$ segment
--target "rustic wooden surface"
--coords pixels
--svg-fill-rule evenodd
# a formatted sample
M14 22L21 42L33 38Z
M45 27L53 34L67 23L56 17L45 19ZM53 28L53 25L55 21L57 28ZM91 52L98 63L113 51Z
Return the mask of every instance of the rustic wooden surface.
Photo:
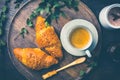
M24 40L21 36L20 36L15 39L16 37L20 32L21 28L25 26L26 24L26 20L34 9L37 7L40 0L36 0L31 2L22 8L17 14L18 15L14 17L14 19L11 24L10 27L8 38L8 46L10 53L10 57L14 65L18 70L20 73L24 75L27 79L32 80L42 80L41 77L42 74L52 70L55 69L56 69L71 62L72 61L78 57L70 56L72 55L68 54L63 48L64 57L61 62L57 65L51 67L51 68L38 71L35 71L27 68L18 61L16 59L13 54L12 50L16 47L37 47L34 40L35 38L35 33L34 29L27 27L25 27L29 30L29 34L25 36ZM73 10L68 9L64 9L64 12L67 14L68 18L66 19L62 17L61 16L57 23L54 21L53 20L52 24L55 28L56 32L58 35L59 36L61 30L64 24L70 20L79 18L87 20L93 23L96 27L98 31L99 35L99 41L97 47L91 52L95 53L94 57L93 57L95 61L95 58L98 58L100 49L101 49L101 44L100 46L101 40L100 35L101 37L100 31L101 33L100 27L96 18L92 12L84 3L80 2L79 9L78 13ZM78 78L80 70L84 70L86 71L91 68L89 68L86 63L83 63L83 64L75 66L71 68L65 70L59 73L55 76L54 76L47 80L74 80L77 76Z

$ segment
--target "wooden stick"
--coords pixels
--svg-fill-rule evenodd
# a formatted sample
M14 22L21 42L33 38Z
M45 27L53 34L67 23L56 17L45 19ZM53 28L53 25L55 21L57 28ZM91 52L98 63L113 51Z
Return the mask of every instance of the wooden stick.
M51 71L47 73L42 76L43 79L46 79L58 73L58 72L63 70L67 68L78 64L82 63L87 59L84 57L80 58L77 59L71 63L63 67L56 70Z

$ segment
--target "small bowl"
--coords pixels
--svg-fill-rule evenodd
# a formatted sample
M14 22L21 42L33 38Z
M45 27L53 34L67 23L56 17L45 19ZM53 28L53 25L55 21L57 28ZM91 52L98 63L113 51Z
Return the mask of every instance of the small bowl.
M116 26L111 23L108 17L108 16L113 8L120 8L120 4L113 4L108 6L107 6L101 10L99 16L99 20L101 24L104 28L111 29L120 29L120 25L118 26L119 25ZM112 16L112 15L111 14L111 16Z

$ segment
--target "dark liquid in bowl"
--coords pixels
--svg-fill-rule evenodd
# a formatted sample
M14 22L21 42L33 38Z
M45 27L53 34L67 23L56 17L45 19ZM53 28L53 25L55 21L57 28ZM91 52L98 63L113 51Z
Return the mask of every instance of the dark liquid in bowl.
M109 12L108 15L108 19L111 24L115 26L120 26L120 7L114 7L116 8L112 8Z

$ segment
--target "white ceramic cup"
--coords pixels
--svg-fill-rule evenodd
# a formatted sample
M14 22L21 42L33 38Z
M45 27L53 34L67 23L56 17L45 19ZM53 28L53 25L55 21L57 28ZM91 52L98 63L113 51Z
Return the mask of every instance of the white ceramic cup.
M88 28L82 25L80 26L80 25L77 26L77 25L71 28L67 33L68 35L67 35L67 40L69 42L69 44L71 44L71 42L70 42L70 37L73 31L74 32L75 29L82 28L85 29L89 33L90 38L88 42L84 47L81 48L79 48L80 50L84 50L90 47L90 45L92 44L92 35ZM73 45L72 47L74 47ZM78 48L77 49L78 49Z
M82 56L87 55L88 57L92 57L90 50L89 50L91 46L93 43L93 35L90 29L92 29L89 27L94 27L94 25L88 21L81 19L74 19L76 20L72 20L65 24L61 31L60 37L61 41L62 44L65 50L69 53L75 56ZM72 45L70 40L70 36L73 30L77 29L78 28L83 28L87 30L90 36L90 38L88 44L85 44L87 45L82 48L77 48Z
M67 40L69 44L69 46L72 46L70 47L75 48L81 51L84 51L88 57L92 57L91 53L88 49L91 45L93 40L92 37L92 35L90 31L86 26L82 25L76 25L72 27L71 27L67 33ZM77 28L82 28L86 30L89 34L90 38L88 42L85 46L81 48L77 48L72 45L70 41L70 36L72 32L74 32L75 29L79 29Z
M108 19L108 15L111 9L115 8L116 7L120 7L120 4L116 3L117 4L113 4L105 7L100 11L99 18L99 20L101 24L104 28L111 29L120 29L120 26L116 26L111 24Z

